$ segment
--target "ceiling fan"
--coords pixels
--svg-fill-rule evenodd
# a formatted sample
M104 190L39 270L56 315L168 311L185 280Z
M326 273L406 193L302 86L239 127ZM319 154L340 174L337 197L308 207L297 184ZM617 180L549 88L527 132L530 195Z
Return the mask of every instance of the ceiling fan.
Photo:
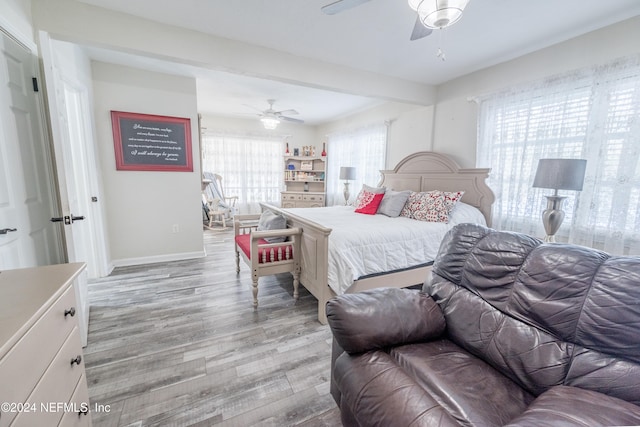
M287 121L297 123L304 123L303 120L290 117L287 115L297 115L299 114L296 110L292 109L277 111L273 109L274 99L268 99L269 108L265 110L261 110L258 108L248 105L247 106L261 112L258 115L261 121L266 129L275 129L280 122L281 121Z
M430 2L418 0L409 0L409 6L417 12L419 11L410 39L411 41L427 37L433 30L433 28L443 28L456 22L460 17L464 8L469 0L451 0L448 2ZM354 7L358 6L371 0L338 0L321 8L322 12L329 15L333 15ZM433 3L430 5L426 4Z

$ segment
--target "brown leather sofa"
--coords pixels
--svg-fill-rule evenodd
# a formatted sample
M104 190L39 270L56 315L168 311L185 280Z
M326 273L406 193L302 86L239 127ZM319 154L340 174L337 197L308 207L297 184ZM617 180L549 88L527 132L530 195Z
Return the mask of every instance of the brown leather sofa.
M462 224L451 230L443 242L433 268L433 279L424 284L423 291L387 288L336 297L327 303L327 317L334 336L334 359L332 365L332 393L341 410L344 426L556 426L640 425L640 258L610 256L605 253L575 245L549 244L521 234L500 232L476 225Z

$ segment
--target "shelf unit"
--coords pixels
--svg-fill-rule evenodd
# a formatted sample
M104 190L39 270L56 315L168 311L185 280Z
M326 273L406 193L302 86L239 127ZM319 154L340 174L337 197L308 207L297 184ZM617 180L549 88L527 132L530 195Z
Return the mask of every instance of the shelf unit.
M308 157L310 156L284 156L284 177L285 191L281 192L282 208L314 207L320 207L325 206L326 187L325 183L326 177L326 157L320 156Z

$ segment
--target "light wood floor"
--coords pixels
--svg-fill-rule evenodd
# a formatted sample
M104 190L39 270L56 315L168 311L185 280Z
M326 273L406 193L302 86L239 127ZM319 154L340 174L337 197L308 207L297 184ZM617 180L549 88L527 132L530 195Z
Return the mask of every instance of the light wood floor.
M317 321L317 302L302 286L297 304L292 298L292 280L289 274L260 278L259 309L253 310L249 269L242 263L240 276L236 275L231 231L206 231L205 235L206 257L201 259L116 269L110 277L91 282L89 289L91 307L88 345L85 349L86 370L92 407L97 404L110 410L93 414L94 426L258 426L341 426L339 412L329 392L331 332Z

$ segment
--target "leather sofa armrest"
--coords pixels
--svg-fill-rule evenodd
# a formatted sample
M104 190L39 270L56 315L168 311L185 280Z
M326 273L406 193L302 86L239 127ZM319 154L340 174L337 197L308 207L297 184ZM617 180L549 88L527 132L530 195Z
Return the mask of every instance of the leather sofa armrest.
M510 422L506 427L522 427L535 425L541 427L553 427L561 425L592 426L621 426L640 425L640 407L629 402L594 391L574 387L562 386L556 386L539 395L522 414Z
M338 387L335 379L333 375L336 361L339 356L345 352L340 346L334 338L332 344L331 368L330 389L330 393L334 399L337 405L340 406L341 402L341 393Z
M356 293L340 295L328 301L326 307L327 318L335 340L347 353L354 354L396 345L438 338L445 331L445 320L440 308L428 295L416 290L389 288L379 288Z

